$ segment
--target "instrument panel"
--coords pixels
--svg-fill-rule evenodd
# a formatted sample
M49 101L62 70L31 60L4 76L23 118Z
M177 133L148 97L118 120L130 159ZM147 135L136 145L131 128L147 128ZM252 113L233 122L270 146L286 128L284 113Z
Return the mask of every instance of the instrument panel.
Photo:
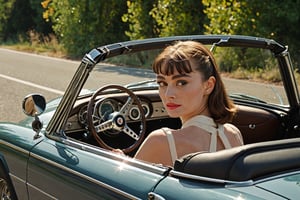
M118 99L114 98L105 98L97 101L95 104L93 113L100 119L104 121L107 120L108 116L113 113L113 112L118 111L123 107L125 103L122 101ZM132 121L136 121L140 119L141 113L141 112L136 104L132 104L129 108L127 119L127 120ZM80 124L85 125L87 124L87 104L80 108L77 117L78 115L78 120ZM141 102L145 115L146 118L151 118L151 114L153 113L153 107L151 103L146 100L141 100Z
M137 95L141 103L144 110L146 121L169 118L169 117L157 92L147 91L145 94L144 91L141 95ZM116 111L120 110L127 100L128 96L122 95L106 95L100 96L95 103L94 109L95 120L100 121L98 122L105 121L106 116ZM89 101L87 97L76 102L74 107L72 113L69 118L66 125L66 132L70 133L84 130L88 127L87 118L87 109ZM126 118L127 123L133 123L138 121L141 114L136 104L132 104L129 108L127 113Z

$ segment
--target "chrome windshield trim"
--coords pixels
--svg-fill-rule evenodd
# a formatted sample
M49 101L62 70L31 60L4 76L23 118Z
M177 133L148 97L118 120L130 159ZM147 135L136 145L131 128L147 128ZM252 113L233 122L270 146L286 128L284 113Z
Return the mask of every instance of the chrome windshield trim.
M292 175L296 175L299 174L300 176L300 168L299 170L290 172L284 173L277 175L275 175L265 178L254 181L255 184L259 184L263 182L270 181L276 179L281 178Z
M237 181L232 181L228 180L218 179L206 177L193 175L177 171L171 170L170 173L171 176L189 179L193 180L209 182L213 183L224 184L226 188L250 186L277 179L292 175L300 174L300 170L285 173L277 175L273 175L269 177L260 179L258 180Z
M298 107L300 100L299 92L297 84L293 70L294 70L293 66L288 49L286 49L286 50L276 55L277 59L279 63L279 67L281 75L281 76L283 79L284 86L287 96L289 103L292 107Z
M254 184L255 183L251 180L245 181L232 181L220 179L211 178L207 177L193 175L177 171L171 170L170 173L171 176L177 177L189 179L200 181L210 182L212 183L225 184L225 187L229 188L230 187L239 187L250 186Z

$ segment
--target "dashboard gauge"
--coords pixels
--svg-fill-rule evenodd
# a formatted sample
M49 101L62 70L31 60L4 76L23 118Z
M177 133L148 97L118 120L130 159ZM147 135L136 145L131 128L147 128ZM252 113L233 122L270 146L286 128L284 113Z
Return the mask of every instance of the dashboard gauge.
M135 106L131 108L129 112L129 117L133 120L139 120L141 115L140 111L138 107Z
M87 123L87 105L86 105L82 107L81 107L78 114L78 119L81 124L84 125Z
M100 117L104 118L115 111L116 110L115 106L113 102L109 100L104 100L104 101L100 103L98 110L98 113Z
M149 117L150 115L150 109L148 104L144 103L142 105L144 111L145 117Z
M129 115L130 119L135 120L139 120L141 116L141 112L140 110L137 106L133 106L129 111ZM149 108L148 104L144 103L142 103L142 107L145 115L145 117L149 117L150 112L150 108Z

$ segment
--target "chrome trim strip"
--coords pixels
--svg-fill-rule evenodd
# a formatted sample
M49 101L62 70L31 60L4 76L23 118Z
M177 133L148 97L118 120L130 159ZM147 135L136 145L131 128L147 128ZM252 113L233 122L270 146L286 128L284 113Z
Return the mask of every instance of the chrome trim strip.
M123 196L130 199L138 199L138 198L130 194L120 190L105 183L99 181L93 178L78 172L64 166L60 164L54 162L48 159L42 157L36 154L31 153L33 154L30 155L36 159L40 160L51 165L66 171L70 173L80 177L87 180L100 186ZM37 186L36 188L38 189Z
M26 180L24 180L9 172L9 177L10 175L11 179L14 179L19 181L25 184L26 182Z
M226 189L227 188L236 187L242 187L254 185L264 182L284 177L290 175L300 174L300 170L295 171L281 174L279 175L272 176L265 178L257 180L238 181L234 181L219 179L212 178L194 175L189 174L172 170L170 171L170 175L183 178L191 179L195 180L202 181L217 183L225 184Z
M47 193L42 190L41 190L37 187L29 183L27 183L27 187L28 186L34 189L48 197L52 199L58 200L56 199L59 199Z
M232 181L220 179L211 178L207 177L193 175L185 173L172 170L170 171L170 175L183 178L191 179L199 181L202 181L216 183L226 184L225 188L226 187L239 187L250 186L254 184L255 183L251 180L245 181Z
M29 157L29 151L26 150L15 145L10 143L3 140L0 140L0 144L3 145L7 146L15 150L28 155Z

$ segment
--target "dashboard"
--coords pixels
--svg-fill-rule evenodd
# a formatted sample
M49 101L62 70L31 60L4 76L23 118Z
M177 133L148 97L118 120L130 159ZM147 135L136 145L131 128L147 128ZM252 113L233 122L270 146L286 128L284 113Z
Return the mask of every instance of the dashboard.
M93 112L94 114L93 118L102 122L108 119L108 116L114 112L120 110L124 105L128 99L128 95L124 93L119 94L101 95L97 99L93 108ZM134 92L138 97L140 101L145 115L146 121L168 118L168 115L160 99L157 91L145 91L141 92ZM67 122L66 128L65 130L67 133L71 132L75 132L85 130L88 128L87 117L87 109L90 98L86 98L76 102L76 103ZM129 105L128 113L125 117L128 124L136 122L140 120L141 112L136 104Z

